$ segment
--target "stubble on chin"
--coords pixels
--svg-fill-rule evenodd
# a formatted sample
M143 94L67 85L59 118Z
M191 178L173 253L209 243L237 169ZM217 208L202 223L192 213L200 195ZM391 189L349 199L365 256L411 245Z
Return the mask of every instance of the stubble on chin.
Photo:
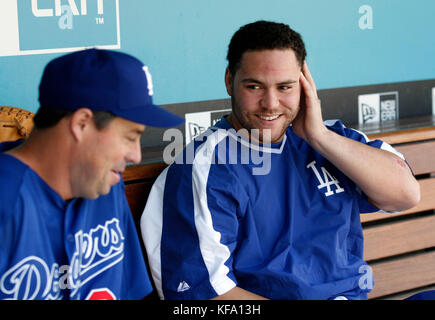
M284 123L282 125L279 130L275 130L276 133L272 135L272 130L267 128L263 128L253 127L250 122L245 120L245 117L249 119L249 115L241 115L234 111L234 107L233 106L231 117L231 123L235 130L238 131L241 129L246 129L248 132L250 138L252 138L258 142L266 144L276 143L282 140L284 136L287 129L290 125L294 119L289 119Z

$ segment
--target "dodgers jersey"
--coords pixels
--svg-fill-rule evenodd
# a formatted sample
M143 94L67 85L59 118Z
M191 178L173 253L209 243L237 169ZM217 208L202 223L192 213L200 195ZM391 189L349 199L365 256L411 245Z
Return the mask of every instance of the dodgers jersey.
M161 299L209 299L222 294L237 286L270 299L333 299L341 295L351 299L366 299L372 284L367 281L368 266L363 259L363 235L359 214L378 211L356 185L288 127L283 141L268 147L249 144L242 136L238 135L223 117L220 122L185 148L172 165L164 170L153 185L141 221L142 234L156 287ZM339 134L370 146L396 152L393 148L380 140L370 141L363 133L347 128L339 121L325 121L327 127ZM194 161L186 161L190 156Z
M136 230L124 192L124 185L122 181L113 187L109 194L93 200L79 198L65 201L29 167L17 159L4 153L0 154L0 299L93 299L97 300L128 299L141 299L153 290L148 276ZM2 143L0 147L0 153L16 145L15 143Z

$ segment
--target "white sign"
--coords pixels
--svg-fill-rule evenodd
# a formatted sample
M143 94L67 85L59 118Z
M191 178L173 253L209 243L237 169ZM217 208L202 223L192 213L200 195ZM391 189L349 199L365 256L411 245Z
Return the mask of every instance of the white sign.
M195 137L199 135L205 131L211 126L215 125L219 121L223 115L229 114L232 109L224 109L222 110L218 110L202 112L188 113L185 114L185 129L186 145L192 141Z
M358 112L359 124L378 123L393 120L397 120L399 117L399 103L398 92L388 92L384 93L380 93L361 95L358 98Z
M5 56L52 53L67 52L92 47L96 47L108 49L120 49L119 0L13 0L0 0L0 56Z

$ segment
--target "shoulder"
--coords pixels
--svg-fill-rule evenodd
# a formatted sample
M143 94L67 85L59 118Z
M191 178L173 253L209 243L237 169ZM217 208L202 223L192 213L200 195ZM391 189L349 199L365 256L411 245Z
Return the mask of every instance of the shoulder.
M19 196L19 192L22 185L25 181L25 177L29 168L24 164L18 160L11 156L4 154L0 154L0 211L1 213L4 206L9 208L14 207Z
M402 159L405 159L403 155L387 143L379 139L372 140L363 132L353 128L347 128L341 121L337 120L328 120L324 122L327 127L331 130L346 137L360 142L376 148L391 152L396 155Z
M228 144L227 142L230 135L231 135L231 131L224 129L215 127L211 127L191 141L175 159L173 163L169 167L168 175L172 175L174 171L178 173L184 171L190 172L198 170L202 170L206 167L209 167L216 163L224 163L223 159L217 159L217 157L227 154Z
M327 128L343 136L347 137L351 139L365 143L369 143L371 141L370 140L366 134L356 129L347 127L339 120L338 119L335 119L331 120L325 120L324 123Z
M206 185L211 183L224 187L232 184L237 174L238 165L232 165L241 162L231 158L238 153L234 151L234 143L230 142L235 132L217 127L212 127L189 143L168 167L160 174L155 183L161 188L166 190L187 189L192 189L192 185ZM219 182L214 181L219 179Z

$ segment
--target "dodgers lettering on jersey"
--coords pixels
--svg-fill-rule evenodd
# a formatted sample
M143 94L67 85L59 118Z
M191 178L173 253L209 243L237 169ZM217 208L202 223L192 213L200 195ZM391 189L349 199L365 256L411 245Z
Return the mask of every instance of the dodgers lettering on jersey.
M76 246L76 250L71 261L71 272L69 272L69 281L72 291L71 296L74 296L79 288L101 272L103 272L123 259L124 245L124 237L119 226L119 220L114 218L103 226L99 225L96 229L91 229L90 233L85 233L81 230L75 234Z
M29 256L23 259L4 273L0 280L0 290L4 295L13 299L24 300L31 300L39 297L42 299L62 299L62 289L71 289L70 297L73 298L81 287L93 278L104 271L122 260L124 248L124 237L119 226L119 220L115 218L110 221L107 221L104 226L100 225L86 233L81 230L75 234L75 251L71 260L71 264L59 266L57 262L50 265L40 257L34 256Z
M350 299L365 299L372 286L365 272L367 265L363 258L363 236L359 214L378 211L356 185L331 163L295 134L289 126L283 140L269 147L263 146L261 152L270 154L270 173L255 176L253 168L258 167L258 163L240 161L249 145L240 141L236 143L229 141L235 137L224 131L232 128L224 117L207 135L194 140L195 157L192 163L183 164L177 161L163 171L152 187L141 221L142 233L157 290L162 299L209 299L227 292L237 286L270 299L333 299L340 296ZM363 133L347 128L340 121L324 122L329 129L341 135L376 148L382 148L403 157L387 144L379 140L370 141ZM219 157L223 155L227 156L235 152L238 158L230 164ZM218 148L226 148L224 153Z
M63 299L141 299L152 291L135 226L126 200L122 181L113 187L108 195L102 196L94 200L74 199L66 202L31 169L13 157L0 153L0 232L2 240L0 244L0 299L36 299L40 300ZM0 150L11 147L11 144L0 144Z
M39 296L43 299L50 300L57 300L62 298L59 286L60 272L58 263L54 263L49 267L46 262L40 258L35 256L30 256L25 258L4 273L0 281L0 288L2 295L6 299L12 299L31 300Z

